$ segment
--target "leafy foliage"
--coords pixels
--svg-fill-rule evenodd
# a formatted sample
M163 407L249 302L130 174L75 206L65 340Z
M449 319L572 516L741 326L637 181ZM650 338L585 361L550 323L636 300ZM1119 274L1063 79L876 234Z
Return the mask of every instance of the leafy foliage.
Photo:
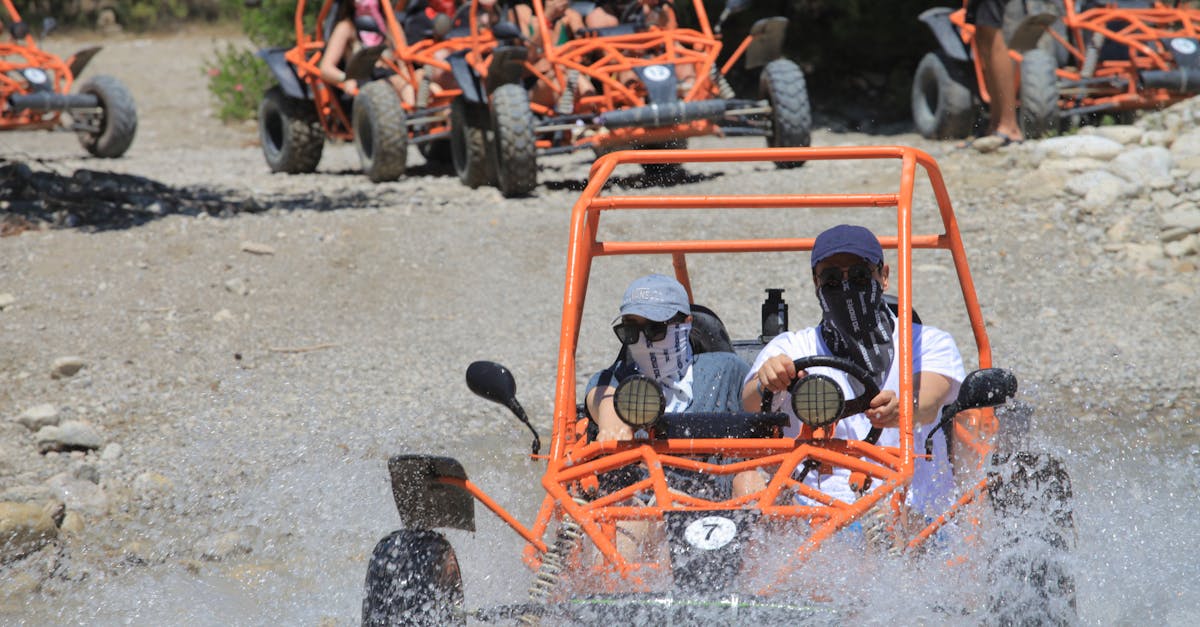
M265 90L273 84L275 79L266 64L251 50L239 47L233 44L227 44L224 50L216 50L214 59L205 64L205 72L209 78L208 89L218 103L217 116L224 121L253 119L256 115L259 103Z

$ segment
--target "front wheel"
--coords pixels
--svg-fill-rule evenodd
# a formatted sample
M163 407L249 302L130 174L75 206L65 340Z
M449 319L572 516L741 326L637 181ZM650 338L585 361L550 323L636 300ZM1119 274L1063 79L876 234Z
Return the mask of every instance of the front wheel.
M317 117L314 104L310 101L288 98L279 86L274 86L266 91L259 107L258 118L259 137L264 156L271 171L293 174L314 172L321 158L325 139L324 132Z
M471 124L467 111L469 105L461 96L454 99L451 105L451 135L450 144L451 160L456 173L461 182L473 189L492 182L495 177L488 154L487 129Z
M381 80L367 83L355 98L352 120L354 139L364 172L372 182L394 181L403 175L406 169L408 135L407 131L406 116L398 95L389 82Z
M134 101L130 93L121 82L111 76L99 75L88 80L79 88L79 93L95 95L99 101L101 112L94 126L88 130L78 133L79 142L92 155L103 158L114 158L122 156L132 143L137 129L137 113Z
M427 530L397 530L378 542L372 554L367 573L362 611L362 626L367 627L398 625L426 626L465 625L464 598L461 574L456 556L449 542L439 532Z
M1034 49L1027 52L1022 59L1020 81L1020 122L1023 134L1028 138L1039 138L1046 135L1057 134L1060 129L1059 93L1056 72L1056 62L1049 54L1040 49Z
M989 473L988 495L995 517L988 577L990 595L989 610L999 623L1016 625L1033 624L1067 625L1077 622L1075 584L1068 559L1076 537L1071 504L1072 492L1070 479L1062 462L1053 456L1019 452L1009 455L997 454L993 460L993 468Z
M536 144L534 130L534 120L529 104L527 92L519 85L510 83L500 86L492 95L491 109L494 140L492 160L498 188L505 197L523 196L532 191L537 184Z
M927 139L955 139L967 137L973 129L975 118L972 91L966 82L965 73L956 62L945 59L938 53L930 52L923 57L914 74L911 93L911 106L914 124L918 132Z
M803 72L794 62L786 59L777 59L765 65L760 78L760 96L767 99L771 107L771 129L767 137L768 147L805 147L811 145L812 115ZM800 167L804 162L777 162L776 165L781 168Z

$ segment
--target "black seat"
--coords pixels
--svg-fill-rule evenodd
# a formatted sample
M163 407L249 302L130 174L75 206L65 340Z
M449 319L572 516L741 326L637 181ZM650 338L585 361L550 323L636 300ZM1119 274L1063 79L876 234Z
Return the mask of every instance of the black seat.
M715 312L705 306L693 304L691 308L693 320L689 338L692 345L693 353L697 354L708 352L734 352L733 345L725 326Z

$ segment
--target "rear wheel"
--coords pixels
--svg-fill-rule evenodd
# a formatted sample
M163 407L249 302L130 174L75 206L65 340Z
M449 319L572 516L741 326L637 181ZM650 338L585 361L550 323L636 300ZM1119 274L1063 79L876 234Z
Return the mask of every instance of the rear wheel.
M492 96L491 108L494 137L492 161L495 172L497 186L505 197L522 196L532 191L537 184L536 148L533 117L525 89L515 84L505 84L496 89Z
M364 173L374 182L394 181L404 174L406 168L408 135L405 112L398 95L388 81L381 80L367 83L355 98L352 119L354 138Z
M912 85L911 102L914 123L919 133L927 139L954 139L967 137L973 130L975 119L972 90L968 85L961 67L952 61L948 63L939 53L930 52L923 57L915 72Z
M115 158L124 154L133 141L137 128L137 115L135 103L131 95L121 82L110 76L100 75L87 80L79 89L79 93L95 95L100 103L101 113L92 129L78 133L79 142L92 155L103 158Z
M453 101L451 107L451 137L450 141L451 159L456 173L462 183L472 188L491 183L495 176L488 154L488 146L486 129L471 125L467 113L468 103L460 97Z
M768 147L805 147L811 144L812 116L804 74L794 62L786 59L776 59L765 66L760 77L760 96L767 99L771 107L771 128L767 138ZM776 162L777 167L786 168L802 166L804 162Z
M286 97L279 86L274 86L266 91L259 107L258 122L260 141L266 161L272 172L309 173L314 171L320 161L325 139L324 133L311 102Z
M465 625L464 598L461 574L456 556L449 542L439 532L426 530L397 530L378 542L372 554L367 573L362 611L362 626L412 625L417 626Z
M1027 51L1021 63L1020 90L1020 122L1023 134L1028 138L1035 138L1058 133L1060 129L1059 93L1056 74L1056 63L1050 55L1041 49Z
M999 624L1012 625L1039 624L1065 625L1076 622L1075 585L1069 562L1069 552L1074 545L1076 535L1071 506L1072 492L1069 476L1061 461L1051 456L1020 452L1009 455L996 455L993 459L994 470L990 472L988 493L996 519L989 570L990 612Z

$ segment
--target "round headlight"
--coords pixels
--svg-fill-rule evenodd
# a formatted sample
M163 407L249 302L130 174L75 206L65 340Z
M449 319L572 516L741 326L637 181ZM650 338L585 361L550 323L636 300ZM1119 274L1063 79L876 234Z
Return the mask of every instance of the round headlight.
M653 425L664 414L665 398L658 383L652 379L641 375L636 375L626 379L619 384L614 394L614 404L617 415L625 423L636 429L646 429Z
M48 81L49 77L46 71L39 68L30 67L22 70L22 74L28 82L34 85L43 85Z
M840 385L833 378L820 374L811 374L795 381L791 387L791 406L796 416L803 422L813 428L822 428L831 424L840 418L845 405L845 399Z

